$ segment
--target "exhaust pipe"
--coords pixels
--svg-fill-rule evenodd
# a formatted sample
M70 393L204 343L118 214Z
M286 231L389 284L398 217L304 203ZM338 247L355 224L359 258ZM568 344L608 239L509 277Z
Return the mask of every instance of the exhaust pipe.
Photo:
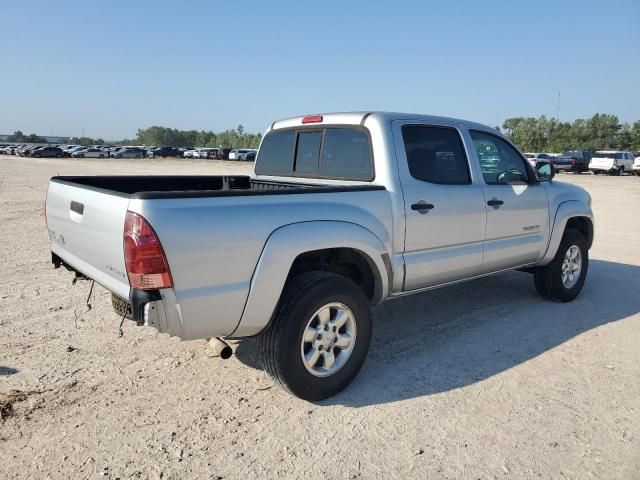
M209 339L209 343L214 352L223 360L229 359L233 355L233 351L230 345L229 345L221 339L217 337Z

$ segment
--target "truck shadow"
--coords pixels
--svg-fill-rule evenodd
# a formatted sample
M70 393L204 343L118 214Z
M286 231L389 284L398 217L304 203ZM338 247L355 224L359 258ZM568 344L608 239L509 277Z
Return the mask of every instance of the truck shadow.
M637 291L640 280L640 266L591 259L588 277L581 295L574 302L563 304L542 299L535 291L532 276L525 273L511 272L388 302L373 309L374 331L369 354L362 371L347 390L334 397L318 403L325 405L337 404L358 407L398 401L447 391L476 383L523 363L587 331L608 323L623 319L640 312L640 296ZM235 354L240 361L255 368L261 368L253 340L239 343Z

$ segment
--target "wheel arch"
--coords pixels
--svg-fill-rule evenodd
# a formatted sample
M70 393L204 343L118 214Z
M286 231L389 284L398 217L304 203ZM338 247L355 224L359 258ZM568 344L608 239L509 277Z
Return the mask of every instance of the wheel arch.
M585 236L588 248L591 248L594 238L594 223L593 214L589 206L583 202L575 200L562 202L558 207L554 219L547 251L538 265L545 265L552 261L556 253L566 229L569 228L574 228L582 232Z
M250 285L246 303L239 323L231 336L249 336L258 334L267 327L279 301L286 281L304 272L314 270L327 271L343 275L351 279L362 288L372 304L380 303L388 294L392 278L391 266L385 246L373 232L357 224L340 221L313 221L286 225L276 230L269 236L257 263Z
M593 243L594 231L593 223L592 219L586 216L573 216L568 219L565 226L565 230L569 228L575 229L579 231L584 235L587 242L587 249L590 249Z

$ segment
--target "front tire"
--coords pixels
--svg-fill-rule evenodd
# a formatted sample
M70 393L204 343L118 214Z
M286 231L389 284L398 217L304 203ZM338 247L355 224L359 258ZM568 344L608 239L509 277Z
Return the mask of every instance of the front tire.
M575 299L582 289L588 270L589 259L586 239L580 231L573 229L567 229L559 246L555 257L548 265L535 268L534 275L534 281L537 292L542 296L563 302L569 302Z
M259 337L264 368L274 380L291 393L304 400L317 401L337 394L349 385L359 372L367 356L372 330L369 302L360 288L348 278L332 273L315 271L302 274L290 280L285 287L282 298L270 325Z

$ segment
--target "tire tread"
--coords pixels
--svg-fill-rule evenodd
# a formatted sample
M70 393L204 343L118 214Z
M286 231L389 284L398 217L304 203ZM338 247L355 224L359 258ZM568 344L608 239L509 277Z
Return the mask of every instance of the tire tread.
M333 273L320 271L312 271L300 275L291 280L285 285L280 302L268 327L259 337L259 345L262 358L262 363L265 370L280 386L290 393L293 393L284 381L282 373L278 367L277 359L279 354L277 338L283 326L283 321L288 318L288 314L295 304L305 295L311 286L324 281L330 281L341 276Z
M586 240L582 232L576 229L568 228L564 233L556 254L550 263L541 267L537 267L534 271L534 284L537 291L543 297L565 302L573 300L580 292L585 281L588 270L588 253ZM568 243L579 241L582 245L581 251L583 260L583 270L581 273L582 277L579 281L580 286L575 295L567 295L568 290L564 289L556 280L554 276L556 274L555 270L561 266Z

